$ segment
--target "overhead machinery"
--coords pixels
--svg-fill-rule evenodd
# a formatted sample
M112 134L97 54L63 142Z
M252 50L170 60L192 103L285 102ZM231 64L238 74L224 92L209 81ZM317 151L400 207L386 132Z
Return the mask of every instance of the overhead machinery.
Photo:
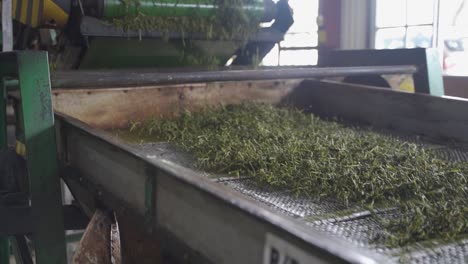
M292 12L287 2L283 0L276 3L270 0L226 1L204 0L140 0L134 1L110 0L13 0L14 40L16 49L45 49L49 51L52 66L56 69L74 69L163 67L211 66L223 66L227 63L235 65L250 65L259 62L284 35L293 23Z
M415 77L422 68L413 65L398 66L351 67L167 72L143 71L80 71L53 73L49 83L46 53L40 52L1 53L3 92L16 104L17 152L27 158L15 158L27 163L28 175L14 169L12 189L3 193L2 208L3 234L13 235L23 258L28 259L27 241L21 239L26 233L34 240L37 263L64 263L63 227L70 229L88 226L74 260L87 262L86 257L93 256L97 263L119 258L126 263L152 263L156 260L168 263L270 263L278 258L294 260L298 263L379 263L397 261L402 257L415 260L462 261L465 256L465 240L443 243L437 246L391 249L381 245L374 246L371 235L381 232L378 225L373 224L371 212L358 208L344 216L334 216L334 205L253 185L249 177L208 177L179 163L172 158L176 153L128 143L117 137L112 131L129 126L129 120L142 121L161 116L172 116L185 111L196 111L204 107L253 101L279 105L290 105L324 118L333 118L358 125L371 124L375 129L420 144L435 145L448 159L463 160L467 157L463 146L467 143L464 113L468 105L465 101L418 93L409 93L371 86L325 80L341 76L393 75L408 74ZM66 182L81 209L91 220L87 225L75 220L80 215L73 206L60 206L59 176ZM318 221L309 220L325 212L331 218ZM2 133L2 145L6 146L6 133Z

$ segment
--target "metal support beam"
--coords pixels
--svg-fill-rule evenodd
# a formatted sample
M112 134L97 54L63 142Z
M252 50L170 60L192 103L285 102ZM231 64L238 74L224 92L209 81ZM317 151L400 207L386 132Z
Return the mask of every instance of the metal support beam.
M52 76L52 84L54 88L85 88L108 87L122 87L152 85L171 84L194 83L226 81L264 80L279 79L297 79L348 76L356 76L374 74L413 74L419 70L414 66L373 66L371 67L347 67L325 68L301 68L279 69L243 70L210 71L188 72L174 72L170 73L154 72L104 71L85 71L63 72L55 72Z
M60 182L58 171L53 110L51 102L51 90L47 52L9 52L0 54L0 80L5 78L18 79L21 98L21 105L20 109L22 115L19 119L22 124L23 131L29 181L29 187L31 203L31 210L32 226L36 257L36 263L40 264L45 263L66 263L66 253Z
M53 111L51 101L51 90L47 52L22 52L17 54L18 70L22 105L24 135L26 143L32 216L35 220L33 224L36 253L36 263L66 263L66 253L60 184L56 148Z

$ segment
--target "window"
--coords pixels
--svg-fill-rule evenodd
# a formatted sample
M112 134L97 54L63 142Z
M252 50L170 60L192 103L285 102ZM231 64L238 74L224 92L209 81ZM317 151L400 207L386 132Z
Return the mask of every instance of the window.
M376 49L393 49L397 48L434 47L436 42L436 32L437 10L438 0L375 0L375 32L374 45Z
M427 47L436 47L439 49L441 61L445 74L468 76L468 41L468 0L452 0L448 1L436 0L374 0L375 6L375 22L373 29L375 35L373 39L375 48L380 49Z
M267 56L263 59L262 64L265 66L282 66L305 65L316 65L318 60L318 52L317 48L318 44L318 31L317 20L319 8L319 0L289 0L289 4L293 10L294 23L285 35L284 40L277 44Z

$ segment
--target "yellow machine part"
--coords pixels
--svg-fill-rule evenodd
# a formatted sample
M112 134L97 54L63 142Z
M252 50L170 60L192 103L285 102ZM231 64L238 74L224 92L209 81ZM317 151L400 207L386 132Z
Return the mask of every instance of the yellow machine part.
M17 140L16 142L15 149L16 153L21 156L25 158L27 153L26 150L26 145L23 143Z
M13 0L12 11L12 15L14 19L24 24L29 25L33 27L37 27L48 22L54 21L57 26L61 27L65 26L69 18L69 14L53 0Z

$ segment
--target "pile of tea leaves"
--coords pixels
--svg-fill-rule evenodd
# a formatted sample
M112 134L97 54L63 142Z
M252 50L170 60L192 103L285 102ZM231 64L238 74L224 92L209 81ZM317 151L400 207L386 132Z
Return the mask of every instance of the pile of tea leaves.
M122 28L126 31L133 30L147 30L145 31L156 30L162 32L165 37L172 32L183 33L201 33L205 35L206 39L231 40L235 39L244 41L248 40L251 35L256 32L259 26L259 19L248 12L243 6L253 4L253 0L213 0L213 4L217 7L212 16L205 17L198 15L195 11L191 17L181 16L169 16L159 17L147 15L140 11L140 0L121 0L125 8L137 9L137 15L131 15L124 17L111 19L111 23Z
M401 246L420 241L432 239L453 239L468 233L468 163L452 163L438 158L434 153L417 145L378 134L370 130L344 126L336 122L324 121L312 115L290 108L278 108L261 104L244 104L236 106L223 106L219 108L209 108L196 113L185 112L177 118L156 119L145 123L133 125L131 132L156 142L161 141L170 142L197 158L199 169L218 174L252 176L259 184L292 191L297 195L303 195L319 199L334 199L346 205L359 204L371 210L378 207L395 208L399 213L391 221L375 215L388 234L384 242L391 246Z

